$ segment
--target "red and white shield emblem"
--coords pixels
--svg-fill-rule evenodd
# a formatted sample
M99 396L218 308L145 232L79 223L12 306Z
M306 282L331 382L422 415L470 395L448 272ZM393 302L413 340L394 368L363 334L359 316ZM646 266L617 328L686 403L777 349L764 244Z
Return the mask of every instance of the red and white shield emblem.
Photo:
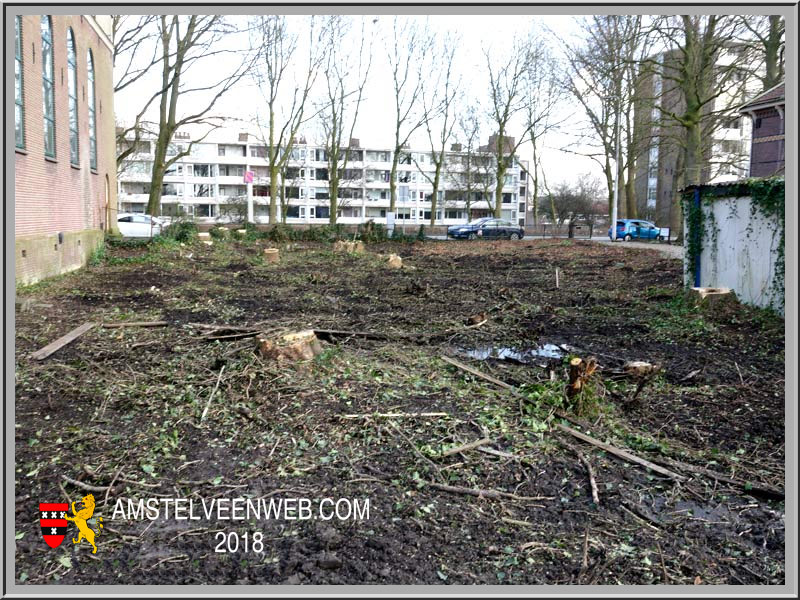
M48 546L55 548L59 546L65 537L68 523L66 519L69 504L65 503L39 503L40 515L40 522L43 537Z

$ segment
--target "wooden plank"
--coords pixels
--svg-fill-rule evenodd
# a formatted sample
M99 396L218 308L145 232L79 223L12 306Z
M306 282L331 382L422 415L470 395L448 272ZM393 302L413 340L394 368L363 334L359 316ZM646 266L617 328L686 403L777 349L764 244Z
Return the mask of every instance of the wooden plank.
M524 395L511 385L484 373L457 360L441 354L440 358L446 362L475 376L490 382L509 391L516 396L524 398Z
M561 424L556 424L557 428L581 440L598 447L629 462L638 464L670 478L683 482L686 478L665 468L634 455L626 451L605 443Z
M160 327L167 326L169 323L166 321L144 321L134 322L133 321L129 322L101 323L102 328L112 328L135 327Z
M35 360L42 360L55 352L64 346L70 343L97 325L93 322L88 322L73 330L42 348L31 354L31 358Z

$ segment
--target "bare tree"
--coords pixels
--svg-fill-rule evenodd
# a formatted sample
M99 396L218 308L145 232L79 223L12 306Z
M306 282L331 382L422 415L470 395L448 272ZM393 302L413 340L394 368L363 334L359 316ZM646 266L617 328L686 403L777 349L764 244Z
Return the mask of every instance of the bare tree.
M255 18L252 29L257 42L258 56L252 75L263 98L266 106L266 123L259 112L255 118L262 142L266 147L267 159L269 163L270 185L269 223L277 222L279 183L279 177L289 158L301 125L309 119L306 112L308 98L318 74L326 46L320 43L313 16L308 23L308 53L302 81L290 82L288 70L293 66L297 51L299 35L294 33L295 27L289 24L286 17L278 15L268 15ZM248 220L253 221L252 198L248 205Z
M120 93L153 71L163 59L158 42L157 16L153 15L138 16L126 15L112 15L112 36L113 50L112 59L114 71L114 94ZM125 126L118 123L116 130L117 148L117 168L120 173L125 160L136 152L143 133L152 132L156 129L144 121L145 116L154 101L163 91L160 87L156 92L152 93L141 106L131 125Z
M327 20L322 41L325 46L324 75L325 84L324 99L318 109L324 142L324 151L328 166L328 178L330 214L329 223L335 226L337 217L339 187L351 156L350 148L371 65L372 53L372 36L367 40L364 21L361 19L361 30L356 42L357 51L351 51L344 42L351 38L352 21L348 18L340 15L332 15Z
M742 46L749 49L749 68L753 74L761 80L761 90L771 89L785 78L785 21L781 15L743 15L739 17L743 30L744 35L740 37L739 42Z
M586 173L578 176L577 182L573 185L565 181L557 183L549 194L549 198L543 201L543 210L552 210L555 224L561 225L569 219L571 225L580 219L593 224L595 216L595 208L602 184L591 174Z
M496 217L500 217L502 208L502 194L507 170L511 167L516 154L520 146L528 137L532 123L526 123L516 139L508 135L514 119L519 115L525 113L529 98L526 94L526 82L532 55L536 53L543 43L542 39L533 35L526 38L515 38L507 62L497 67L489 50L483 49L489 77L490 98L487 112L496 134L490 138L488 149L494 156L494 169L495 183L493 212Z
M430 226L434 226L438 204L439 191L442 181L442 174L445 167L447 145L452 137L457 119L455 103L460 90L460 82L454 72L454 59L459 46L457 40L448 34L442 40L439 51L434 54L433 64L438 66L433 85L422 87L421 93L424 110L424 123L431 150L431 159L434 166L434 172L432 177L420 169L420 171L432 186Z
M658 59L646 59L643 63L662 80L661 102L655 104L662 115L665 125L674 129L673 138L678 140L682 167L678 188L703 183L709 176L711 145L716 130L724 118L730 117L744 98L747 82L746 74L737 60L721 61L721 56L727 52L738 52L733 42L741 32L741 20L732 16L711 15L707 16L683 15L671 17L660 17L654 23L652 34L666 50ZM676 193L671 204L670 225L675 231L682 232L682 218L679 200Z
M468 219L472 219L472 205L478 186L480 171L478 155L482 129L481 112L474 106L468 106L459 116L456 137L459 141L456 146L457 150L448 156L448 166L447 173L450 180L448 187L452 188L457 198L462 198L465 203Z
M533 204L533 220L535 225L538 221L539 199L541 179L543 147L545 137L560 126L567 117L556 118L556 112L566 93L559 79L560 66L551 52L543 43L531 48L531 54L527 65L525 115L529 137L532 147L532 168L529 173L532 182Z
M224 39L236 30L221 17L212 15L192 15L184 17L176 15L160 15L158 25L161 54L161 76L160 89L156 96L159 100L159 118L154 153L152 181L147 207L148 214L159 215L163 177L167 168L181 158L189 154L194 144L202 141L205 137L190 141L185 149L168 158L168 151L173 135L180 127L193 124L208 124L214 122L214 117L209 114L219 99L235 85L248 71L252 63L251 54L237 49L225 48ZM218 57L236 55L238 60L231 69L226 69L220 77L203 78L203 83L189 84L185 82L190 71L197 72L210 57ZM202 107L179 118L178 111L179 100L192 93L203 93L207 98Z
M564 44L568 67L563 81L566 88L582 107L588 122L589 151L581 153L595 160L602 168L606 182L610 219L616 199L615 174L620 186L620 199L626 201L617 209L626 211L629 217L635 218L637 209L634 187L635 161L641 151L642 135L632 117L637 99L638 63L636 59L646 54L641 16L598 15L579 20L583 43L572 46ZM619 153L616 145L618 137L620 142Z
M392 78L392 94L394 105L394 150L392 154L392 165L390 173L390 212L395 212L397 199L397 171L400 157L411 136L426 120L426 106L420 99L423 87L423 71L432 43L432 39L426 27L420 25L416 18L401 17L395 16L392 25L392 35L388 42L387 55Z

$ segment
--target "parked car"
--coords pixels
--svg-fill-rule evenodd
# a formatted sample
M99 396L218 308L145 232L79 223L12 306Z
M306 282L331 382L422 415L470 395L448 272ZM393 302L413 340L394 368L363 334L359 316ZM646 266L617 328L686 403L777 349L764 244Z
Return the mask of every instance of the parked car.
M120 233L123 237L150 238L161 233L162 228L164 224L159 218L144 214L136 213L119 213L117 222Z
M448 226L447 237L457 239L503 239L518 240L524 238L524 229L510 221L496 218L487 217L470 221L472 222L462 225Z
M625 241L630 241L633 239L640 239L644 240L651 239L656 239L660 240L664 239L661 233L661 229L651 222L637 219L621 219L617 221L616 237ZM609 238L613 240L611 227L608 231Z

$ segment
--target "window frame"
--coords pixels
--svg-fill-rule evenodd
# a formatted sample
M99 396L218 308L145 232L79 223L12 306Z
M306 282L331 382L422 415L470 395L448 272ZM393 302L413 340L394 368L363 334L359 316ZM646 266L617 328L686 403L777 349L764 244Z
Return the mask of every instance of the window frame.
M41 41L42 83L44 149L45 157L57 159L56 144L55 99L55 76L53 46L53 31L52 18L48 15L43 15L40 23ZM50 88L49 103L48 102L48 83ZM48 79L47 68L49 64L50 74ZM44 27L46 24L46 32Z
M89 147L90 169L96 172L98 159L97 146L97 126L96 103L95 80L95 75L93 54L91 48L87 48L87 85L89 88L88 109Z
M25 122L24 118L25 114L24 101L24 67L22 55L23 40L22 37L22 15L16 15L15 18L15 148L20 149L25 149ZM19 128L17 128L17 120L19 123Z
M70 165L79 167L80 159L79 121L78 110L78 88L77 65L77 46L73 29L68 26L66 39L67 49L67 88L69 121L68 119L70 150Z

